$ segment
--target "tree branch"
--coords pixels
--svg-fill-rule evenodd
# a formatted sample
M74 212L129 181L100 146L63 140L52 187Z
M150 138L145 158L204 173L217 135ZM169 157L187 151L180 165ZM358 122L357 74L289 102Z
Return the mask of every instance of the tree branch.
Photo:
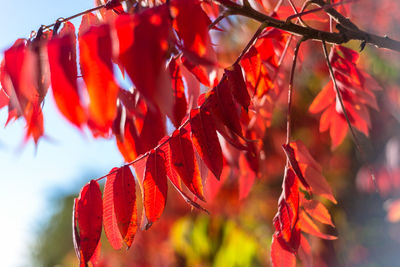
M224 6L231 11L231 14L241 15L258 21L263 23L267 23L269 27L280 29L298 36L301 36L307 39L322 41L333 44L340 44L345 43L351 40L356 40L365 42L380 48L384 48L399 52L400 52L400 42L389 38L380 36L361 30L350 21L334 9L332 8L327 8L327 12L340 23L336 26L339 32L328 32L306 27L288 22L282 21L257 11L251 7L239 5L228 0L214 0ZM324 6L325 1L313 0Z

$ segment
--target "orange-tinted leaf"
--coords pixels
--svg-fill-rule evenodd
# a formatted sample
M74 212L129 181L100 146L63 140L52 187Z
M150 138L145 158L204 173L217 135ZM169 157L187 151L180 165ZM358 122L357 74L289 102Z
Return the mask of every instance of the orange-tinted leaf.
M332 150L342 143L348 131L348 123L345 117L345 111L348 117L349 123L367 136L368 136L371 123L368 107L378 109L376 98L373 91L380 90L380 87L372 77L357 67L358 53L348 48L337 45L333 47L329 58L337 85L337 91L332 81L329 82L314 100L309 109L310 113L318 113L323 112L320 121L320 132L330 129L330 134L332 141ZM340 93L345 110L342 107L338 93Z
M168 66L171 77L174 96L173 115L172 113L171 121L177 129L181 123L187 112L187 103L185 95L185 89L181 71L179 66L174 58L172 58Z
M317 220L322 223L330 225L334 227L331 217L328 210L327 209L322 203L316 200L309 200L303 199L302 201L302 205L304 209L313 219Z
M272 240L271 249L271 258L272 266L275 267L295 267L296 265L296 258L294 254L288 251L282 247L279 241L277 241L277 237L274 235Z
M300 216L299 223L302 231L321 238L328 240L333 240L338 239L336 238L338 237L327 234L322 233L318 227L307 214L303 211L301 213L300 211Z
M167 197L167 178L165 166L165 157L158 148L157 150L152 150L147 159L143 183L143 200L146 218L147 218L147 222L146 229L148 229L155 221L159 219L164 209L166 203Z
M113 196L115 212L116 217L118 226L121 234L124 240L128 247L130 247L133 241L138 225L137 219L136 196L135 185L135 181L129 166L124 166L119 169L116 174L115 180L113 182Z
M102 197L99 185L96 181L92 180L86 185L82 189L76 203L75 209L74 227L78 227L75 238L75 242L79 251L79 255L81 266L85 266L92 257L98 245L100 239L102 228L102 218L103 214L102 201Z
M123 244L123 239L119 230L117 220L115 213L114 200L114 183L117 173L118 168L113 168L107 178L104 189L103 202L103 218L104 230L108 240L112 247L117 250L121 249Z
M54 38L48 42L48 53L52 87L54 99L57 106L61 113L72 123L80 128L86 119L85 111L81 103L78 90L77 77L76 48L75 29L72 23L66 22L58 37Z
M170 148L171 157L171 161L172 165L179 175L182 180L191 192L199 198L204 200L203 187L198 165L195 156L192 143L190 139L190 127L186 127L175 131L172 136L169 142Z
M191 135L193 143L195 147L201 158L217 179L219 179L222 171L223 163L222 151L220 145L214 124L210 112L203 108L191 110L190 117L190 122L192 135Z
M168 46L168 40L171 26L168 8L165 4L157 7L148 9L136 15L122 15L117 18L115 22L115 26L119 42L119 61L125 69L130 78L144 98L151 103L155 103L165 113L172 114L172 92L165 69L165 65Z
M89 115L91 121L100 134L107 135L117 112L116 104L119 88L114 79L113 71L113 67L111 59L112 55L112 43L110 35L110 29L108 25L102 23L102 25L90 27L86 32L80 35L79 39L80 59L80 63L82 71L82 75L88 90L90 102L89 105Z

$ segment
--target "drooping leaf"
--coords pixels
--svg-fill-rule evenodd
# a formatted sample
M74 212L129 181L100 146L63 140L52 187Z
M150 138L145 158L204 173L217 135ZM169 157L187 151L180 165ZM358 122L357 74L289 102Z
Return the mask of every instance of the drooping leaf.
M303 231L312 235L319 237L323 239L329 240L333 240L337 239L337 237L332 235L322 233L318 227L308 215L303 211L300 214L300 218L299 223L302 231Z
M242 69L239 64L236 63L229 68L225 70L225 74L227 78L229 86L230 89L235 99L243 108L248 109L248 108L250 104L250 97L248 93L246 84L243 77Z
M113 196L115 212L116 217L119 230L128 248L130 247L132 243L138 227L137 216L136 198L135 181L129 166L125 166L118 169L115 179L113 182Z
M181 71L179 66L174 58L172 58L168 66L171 77L174 96L173 109L173 116L170 118L175 127L178 128L181 123L187 112L187 103L185 95L185 89Z
M296 175L292 169L286 168L283 187L283 191L279 199L278 206L278 211L273 220L276 231L275 234L277 240L284 249L290 252L296 253L300 243L300 229L298 221L299 221L299 186L298 179Z
M99 185L96 181L92 180L82 188L79 197L76 201L75 212L74 225L77 229L75 239L76 247L78 248L80 261L81 266L85 266L92 257L98 245L100 239L102 228L102 218L103 214L102 201L102 197Z
M168 76L165 70L165 66L171 25L168 8L165 4L157 7L148 9L136 15L122 15L117 18L115 22L115 28L118 36L119 46L119 55L118 59L137 88L147 101L157 106L167 114L172 114L172 103L173 97L172 95L171 84L168 80Z
M317 220L322 223L327 224L333 227L334 227L331 217L328 210L327 209L321 202L314 200L310 200L302 199L302 205L304 209L313 219Z
M276 236L274 235L272 240L271 249L271 258L272 266L275 267L295 267L296 265L296 258L294 254L290 252L283 248L279 241L278 241Z
M191 52L195 54L201 58L207 58L210 47L210 39L208 31L208 27L210 23L210 20L207 15L203 10L200 5L200 1L196 0L172 0L171 3L171 11L172 15L175 19L174 22L174 26L180 37L183 41L183 45L186 50ZM197 23L190 23L194 21Z
M110 172L107 178L104 189L103 202L103 218L104 230L108 240L110 244L114 249L118 250L122 248L123 243L123 239L119 230L117 220L115 213L114 198L114 183L117 173L118 168L113 168Z
M142 127L140 130L140 138L144 151L148 151L156 146L159 141L166 135L165 120L165 115L157 108L152 109L148 108L144 116Z
M210 113L211 112L203 108L192 110L190 114L190 122L192 135L191 135L193 143L195 147L201 158L217 179L219 179L222 171L223 164L223 160L222 153L218 138L214 124Z
M373 92L381 89L375 80L369 75L357 67L358 53L348 48L336 44L332 49L329 58L337 85L338 92L331 80L321 91L314 100L308 110L313 114L322 113L320 120L320 132L330 129L330 134L332 141L332 150L340 145L344 139L348 131L348 123L345 116L345 110L350 124L355 128L368 136L371 125L370 117L368 107L378 109L376 98ZM344 111L340 102L340 98L343 100Z
M226 76L224 76L219 84L215 88L210 91L205 104L210 111L212 115L215 119L217 125L220 121L224 125L231 131L237 135L243 138L242 128L240 122L237 106L234 101L232 95ZM221 126L217 126L218 130L220 130Z
M304 144L300 141L290 142L289 146L293 149L295 160L292 159L293 162L297 162L300 172L303 176L305 180L310 187L312 192L316 194L326 198L336 204L337 203L331 188L325 178L322 174L322 168L315 160L308 151Z
M179 175L182 180L191 192L199 198L204 200L203 187L198 165L195 156L192 143L190 139L190 127L186 127L178 129L174 132L169 142L171 155L171 161L172 165Z
M76 46L75 29L72 23L67 22L64 26L59 35L48 42L48 53L52 88L54 99L57 106L61 113L73 124L80 128L86 120L86 114L81 102L78 89L77 78Z
M89 96L89 118L91 123L100 135L107 135L110 129L117 112L116 104L119 87L116 83L114 78L112 60L112 42L110 34L110 27L106 24L91 27L84 33L79 36L80 64L83 78L85 82Z
M155 221L159 219L164 209L166 203L167 197L167 178L165 166L165 157L158 148L157 150L152 150L147 159L146 164L143 183L143 200L145 213L147 220L146 230L155 222Z

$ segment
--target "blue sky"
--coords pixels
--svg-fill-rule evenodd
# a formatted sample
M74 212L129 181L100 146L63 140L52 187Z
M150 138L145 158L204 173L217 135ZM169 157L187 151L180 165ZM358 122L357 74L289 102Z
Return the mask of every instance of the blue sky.
M119 166L122 162L122 158L117 150L114 140L95 140L87 134L82 134L64 119L56 109L52 100L52 96L48 95L44 106L45 126L45 132L49 138L40 141L36 153L32 142L20 149L24 133L24 121L18 121L4 128L3 126L7 118L7 108L0 110L0 166L1 170L0 179L0 235L3 239L0 243L0 257L2 261L1 266L29 266L29 246L34 237L34 230L37 224L43 217L49 215L46 211L52 204L47 202L50 196L58 193L54 190L64 189L69 190L83 185L81 179L84 174L92 171L100 175L107 173L112 167ZM33 0L8 1L0 0L0 48L1 52L8 48L17 38L27 37L32 30L37 30L41 24L50 24L60 17L66 17L94 6L93 0L71 0L65 1ZM88 181L96 177L86 177ZM79 19L72 21L79 23Z

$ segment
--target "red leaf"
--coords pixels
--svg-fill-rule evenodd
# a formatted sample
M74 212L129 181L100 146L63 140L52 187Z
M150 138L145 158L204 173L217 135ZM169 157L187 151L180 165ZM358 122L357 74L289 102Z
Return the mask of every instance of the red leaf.
M296 258L294 254L288 251L281 246L280 242L278 242L276 236L274 235L272 240L271 249L271 256L272 266L275 267L295 267L296 265Z
M114 79L112 60L112 41L110 35L110 29L108 25L105 24L97 26L92 26L84 33L80 35L79 39L80 59L80 63L82 71L82 75L87 87L90 101L89 106L89 112L90 120L100 135L107 135L117 112L116 104L119 88Z
M168 46L168 40L171 26L168 8L165 4L154 8L150 8L136 15L122 15L117 18L115 22L115 26L119 42L119 60L140 93L144 96L146 100L159 106L162 111L168 114L172 114L172 94L165 70L165 65Z
M217 179L219 179L222 171L223 163L222 151L220 145L214 124L210 112L203 108L191 110L190 117L190 122L192 135L191 135L193 143L195 147L201 158Z
M76 246L79 252L78 256L80 260L81 265L85 265L92 257L98 245L100 239L102 228L102 218L103 214L102 207L102 198L99 184L93 180L82 188L79 197L76 201L73 226L74 228L78 227L77 231L74 229Z
M112 247L117 250L122 249L123 239L119 230L117 221L115 213L114 200L114 183L117 173L118 168L113 168L110 173L107 177L104 189L103 202L103 218L104 230L108 240Z
M161 153L159 149L155 149L157 150L152 150L147 159L143 183L143 200L144 206L147 222L146 229L148 229L155 221L159 219L164 209L166 203L167 197L167 178L165 166L165 156Z
M185 89L181 71L179 66L174 58L172 58L168 66L172 81L172 85L174 96L173 117L172 115L171 120L175 127L178 128L181 123L187 112L187 103L185 95Z
M96 15L92 13L88 13L84 15L83 14L79 28L78 36L80 37L92 26L99 25L100 23L100 21Z
M80 128L86 120L86 116L84 108L82 106L78 90L77 77L76 48L75 29L73 24L67 21L58 36L49 41L47 46L53 94L56 105L62 114L73 124Z
M135 181L129 166L124 166L119 169L116 174L115 180L113 182L113 198L116 218L120 232L129 249L133 241L137 228L138 223L137 220L136 195L135 188Z
M162 114L158 108L150 109L148 108L144 118L142 128L140 131L140 138L144 151L147 151L155 147L160 140L164 137L166 133L165 124L165 115Z
M290 168L286 168L284 180L284 186L283 191L280 197L278 205L278 211L273 220L276 231L276 235L277 239L283 248L291 252L296 252L299 246L300 242L300 230L298 222L299 218L299 184L297 178L295 174Z
M122 139L118 138L116 138L117 144L117 146L120 152L123 156L126 162L130 162L136 159L137 155L144 153L144 149L138 135L137 130L132 119L131 118L127 118L124 124L123 131L124 129L123 137Z
M197 208L204 211L208 213L208 211L196 202L184 192L183 191L181 183L181 180L173 166L170 147L169 142L166 142L165 144L160 147L165 156L165 166L168 178L174 187L181 195L184 200L193 207ZM160 142L161 144L164 140L163 138ZM169 139L168 135L165 139Z
M36 144L37 144L40 137L43 136L44 132L43 119L43 115L42 110L38 103L29 103L26 108L25 112L26 128L25 139L25 143L31 136Z
M336 204L337 203L335 198L333 195L332 190L328 183L322 174L322 168L312 157L305 146L301 141L290 142L290 147L294 148L295 157L301 172L303 175L307 183L310 185L312 192L316 194L326 198Z
M181 57L183 65L195 76L197 80L206 86L209 87L211 86L209 75L206 68L203 66L198 64L194 64L185 57L183 56Z
M218 125L218 120L220 121L233 132L238 136L243 137L242 129L236 104L234 103L232 95L226 76L224 76L219 84L215 88L211 90L205 104L210 111L213 116L217 121L216 122ZM218 130L221 128L217 126Z
M195 156L192 143L190 139L190 127L186 127L175 131L172 136L169 142L171 155L171 161L172 165L179 175L185 184L192 193L204 201L203 187L198 165Z
M292 168L296 175L300 180L304 186L308 189L310 188L310 187L306 181L301 171L297 161L295 157L295 153L293 148L289 145L286 144L282 145L282 146L289 162Z
M208 27L210 24L210 20L207 15L202 9L200 5L200 1L196 0L172 0L171 3L171 13L175 18L174 22L174 26L178 33L178 34L183 41L183 45L185 49L196 54L200 57L207 57L207 53L210 49L210 38L208 32Z
M239 64L236 63L229 68L225 70L225 74L227 78L229 86L230 89L236 101L241 105L247 110L250 104L250 97L248 93L246 84L243 77L242 69Z
M0 88L0 109L8 105L9 101L9 97L8 96L3 88Z

